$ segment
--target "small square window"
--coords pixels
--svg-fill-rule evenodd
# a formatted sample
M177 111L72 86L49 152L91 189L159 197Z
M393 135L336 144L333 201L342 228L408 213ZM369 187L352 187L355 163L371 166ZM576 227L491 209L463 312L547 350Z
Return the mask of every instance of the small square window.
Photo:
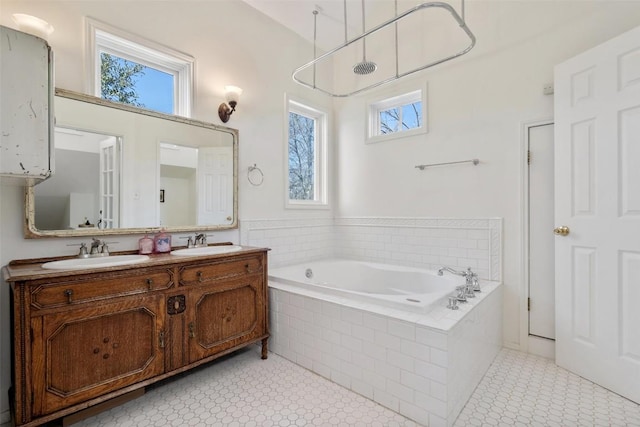
M369 104L368 126L367 141L373 142L405 136L415 135L421 133L426 133L426 90L420 89L405 94L373 102Z

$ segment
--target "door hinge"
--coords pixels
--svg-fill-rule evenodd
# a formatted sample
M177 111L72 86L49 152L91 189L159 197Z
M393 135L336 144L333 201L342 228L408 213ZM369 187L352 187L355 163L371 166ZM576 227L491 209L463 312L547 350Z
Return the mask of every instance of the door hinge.
M527 311L530 311L531 309L531 302L530 298L527 298Z
M527 150L527 164L530 165L531 163L531 151L529 150Z

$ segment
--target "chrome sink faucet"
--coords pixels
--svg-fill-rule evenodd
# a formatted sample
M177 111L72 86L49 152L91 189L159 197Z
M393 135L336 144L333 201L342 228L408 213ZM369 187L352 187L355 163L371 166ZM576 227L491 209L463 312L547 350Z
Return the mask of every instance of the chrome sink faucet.
M200 234L196 234L194 240L194 246L197 247L202 247L207 246L207 239L206 241L207 236L203 233L198 233Z
M86 243L81 243L80 245L74 244L66 245L69 246L80 246L79 252L77 256L79 258L102 257L110 255L108 244L113 243L119 243L117 242L106 242L102 240L93 237L89 250Z
M91 249L90 247L89 257L109 256L109 249L107 243L99 239L92 238Z

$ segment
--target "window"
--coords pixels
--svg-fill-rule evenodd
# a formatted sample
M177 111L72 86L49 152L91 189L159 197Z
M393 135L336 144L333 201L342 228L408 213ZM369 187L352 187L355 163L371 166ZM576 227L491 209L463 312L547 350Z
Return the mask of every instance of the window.
M374 142L382 140L425 133L427 129L426 124L426 89L419 89L401 95L388 98L373 102L369 104L369 119L368 142Z
M298 208L328 207L327 198L326 170L327 136L327 113L294 100L287 98L287 164L288 168L287 193L287 207Z
M189 117L192 94L192 80L193 58L189 56L93 20L87 19L89 46L89 56L91 60L91 80L95 96L114 101L120 102L169 114L176 114Z

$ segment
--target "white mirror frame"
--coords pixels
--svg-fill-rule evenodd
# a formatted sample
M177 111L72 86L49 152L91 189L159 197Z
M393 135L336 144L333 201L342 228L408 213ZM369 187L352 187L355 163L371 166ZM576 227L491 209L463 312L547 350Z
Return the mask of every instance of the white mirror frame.
M35 224L35 192L33 186L25 187L25 201L24 234L26 238L70 237L115 235L153 233L163 230L170 232L190 232L233 229L238 228L238 149L239 133L236 129L178 116L170 115L110 101L88 95L70 91L64 89L56 88L54 95L100 105L121 110L200 127L227 133L232 135L233 139L233 214L232 223L226 224L196 226L159 226L135 228L94 229L96 228L60 230L38 230Z

